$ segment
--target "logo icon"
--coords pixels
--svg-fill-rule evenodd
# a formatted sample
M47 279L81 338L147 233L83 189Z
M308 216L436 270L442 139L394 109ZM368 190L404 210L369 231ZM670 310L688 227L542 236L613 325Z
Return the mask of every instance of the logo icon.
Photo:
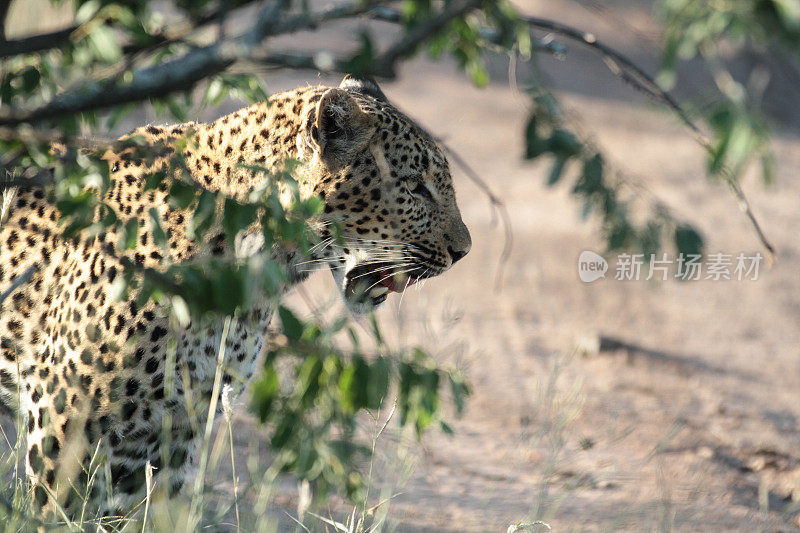
M608 267L607 261L600 255L592 251L585 250L581 253L578 259L578 274L582 282L589 283L605 277Z

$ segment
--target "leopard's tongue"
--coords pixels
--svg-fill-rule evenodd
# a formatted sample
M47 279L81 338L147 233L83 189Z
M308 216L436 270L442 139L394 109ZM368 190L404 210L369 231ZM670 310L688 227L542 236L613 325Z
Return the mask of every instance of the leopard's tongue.
M380 285L387 287L391 291L399 293L403 292L407 288L418 282L418 278L403 276L405 275L394 275L392 276L388 276L380 281Z

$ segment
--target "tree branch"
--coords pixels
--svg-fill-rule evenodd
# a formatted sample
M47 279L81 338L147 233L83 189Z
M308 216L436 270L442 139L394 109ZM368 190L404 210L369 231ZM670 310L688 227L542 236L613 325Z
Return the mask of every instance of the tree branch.
M209 76L222 71L234 61L222 49L222 45L214 45L207 47L193 50L181 57L161 64L157 66L135 71L129 84L123 86L117 84L115 79L93 82L83 89L64 93L49 103L37 109L22 113L10 111L0 113L0 124L12 126L24 123L31 123L46 119L51 119L92 110L99 110L118 105L161 97L171 93L190 89L199 81Z
M96 81L83 88L61 94L48 104L27 112L0 110L0 125L12 126L65 116L92 110L99 110L118 105L162 97L175 92L189 90L200 81L224 70L236 61L251 56L258 45L266 38L313 28L322 22L356 16L370 9L374 4L351 3L314 13L283 17L281 13L281 3L277 2L263 9L253 27L238 36L192 50L180 57L158 65L132 72L131 82L126 85L118 85L114 79Z
M649 95L668 107L693 134L696 141L708 154L713 154L714 148L710 139L691 118L684 108L668 93L659 87L653 78L631 60L612 48L598 41L594 35L554 21L537 17L524 16L522 18L529 26L554 33L573 40L601 54L610 70L621 79ZM728 185L735 197L740 208L748 218L760 242L768 252L770 262L774 259L775 249L762 230L747 198L728 167L722 167L720 174L724 182Z
M503 201L493 192L491 188L457 151L452 148L442 138L435 138L436 142L446 151L452 161L462 170L469 180L473 182L485 195L488 198L491 205L499 213L503 228L505 237L503 249L498 260L498 269L495 279L496 287L500 288L502 284L505 267L510 257L513 246L513 233L510 215L507 207Z
M480 6L483 0L458 0L447 4L441 12L415 27L376 58L372 65L371 74L382 75L391 78L395 77L394 66L396 62L411 55L420 44L441 30L454 19L461 17Z
M481 0L473 1L469 0L456 4L450 4L446 9L420 26L416 30L399 39L384 52L374 59L362 74L366 74L391 78L395 76L394 68L398 61L409 55L422 43L444 27L447 23L480 6ZM249 59L253 62L278 68L317 70L324 72L336 72L349 73L352 67L347 58L326 56L319 53L313 54L306 54L290 52L276 52L264 54L255 54ZM369 18L398 25L402 21L400 12L393 8L378 6L365 13ZM560 43L542 43L537 42L536 46L551 53L564 53L565 49ZM488 42L499 43L498 37L487 30L483 36Z
M697 137L699 141L708 143L708 139L702 131L692 120L688 114L672 96L661 88L650 75L628 58L610 47L597 40L594 35L560 23L539 17L525 16L520 18L531 27L551 32L575 41L601 54L606 60L606 64L614 74L635 87L668 106Z
M397 9L384 6L379 6L374 8L367 13L368 17L374 20L395 24L402 24L402 13ZM536 50L556 54L566 54L567 50L565 46L559 42L550 40L532 39L532 45ZM497 46L502 44L499 34L495 29L491 28L482 27L477 29L481 38L482 39Z
M661 88L650 75L628 58L619 52L597 40L593 34L585 32L561 23L538 17L522 16L521 19L532 28L543 30L575 41L601 54L610 70L619 78L652 97L669 108L692 133L695 139L707 152L712 153L713 146L709 138L691 118L686 110L668 93ZM721 176L733 193L741 210L745 213L754 229L760 242L773 259L775 249L762 230L746 196L728 168L722 168ZM393 8L374 8L370 13L371 18L388 22L397 23L401 21L401 13ZM282 55L277 55L272 58L276 63L293 68L309 68L310 58ZM450 151L454 160L476 184L480 185L480 178L462 161L458 161L458 155ZM555 52L564 53L563 48L558 48ZM490 194L490 200L495 204Z
M54 182L54 177L51 171L47 170L42 170L30 176L15 177L9 177L9 170L6 168L0 170L5 172L5 176L0 176L0 192L4 192L5 190L17 187L41 187L53 184Z
M255 55L249 59L249 62L270 67L277 69L283 68L299 70L316 70L322 72L347 72L347 61L340 58L333 58L329 59L319 54L310 55L284 52L272 53Z
M6 25L8 12L11 4L11 0L0 0L0 43L4 43L7 41L6 36Z
M63 29L11 41L0 39L0 58L46 51L63 46L68 43L72 34L80 26L74 25ZM232 8L225 2L223 7L203 15L191 21L190 33L210 23L216 22L227 14ZM122 48L124 54L137 53L149 48L161 46L173 40L170 34L175 32L167 31L153 36L153 40L145 46L127 45ZM255 2L255 0L247 0L234 8L238 9ZM9 4L9 2L0 1L0 16L3 12L2 9L4 4ZM179 33L188 33L184 31Z
M110 147L117 140L109 137L95 136L91 138L66 136L60 129L35 129L27 127L21 128L13 128L0 126L0 139L5 140L18 140L27 143L32 143L49 144L60 143L65 144L79 148L95 150Z
M40 34L20 39L3 41L0 45L0 58L39 52L48 50L59 47L69 41L70 36L79 26L70 26L70 27L48 33Z

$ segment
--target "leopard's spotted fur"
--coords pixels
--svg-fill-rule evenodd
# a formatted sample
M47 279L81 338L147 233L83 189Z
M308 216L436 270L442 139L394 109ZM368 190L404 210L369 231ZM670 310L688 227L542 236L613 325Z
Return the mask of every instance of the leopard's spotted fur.
M182 488L200 438L186 411L186 387L200 403L211 394L222 326L171 329L167 309L151 302L139 308L132 293L120 302L110 295L115 282L122 275L121 256L147 268L160 269L165 251L154 242L149 210L155 209L167 230L171 260L181 262L221 253L260 253L260 249L242 251L212 231L208 242L196 243L186 237L185 222L189 212L169 206L165 188L144 191L144 176L169 165L178 139L187 135L194 139L183 152L194 179L200 186L242 199L264 178L237 165L240 161L276 169L288 158L303 160L301 193L318 193L325 201L324 218L338 218L345 231L345 246L331 242L317 250L317 258L327 262L353 307L361 309L384 298L354 298L349 273L363 265L395 255L408 264L414 277L429 277L443 272L470 249L470 238L456 205L447 160L430 136L390 105L373 81L346 79L340 88L309 87L273 96L270 101L248 107L209 124L191 123L174 126L149 126L133 131L163 151L148 162L128 150L106 153L113 183L104 199L122 220L138 219L139 239L135 250L117 250L118 235L111 232L91 240L75 241L60 238L59 214L46 188L5 190L5 220L0 222L0 292L35 264L34 275L3 302L0 311L0 395L4 404L24 415L27 440L27 472L34 482L34 498L44 506L49 498L44 486L69 510L87 483L86 465L97 449L109 460L113 498L103 493L104 481L94 481L95 497L107 511L129 509L143 500L146 462L156 467L156 486L173 492ZM253 374L272 311L266 300L243 313L228 336L225 383L238 383L232 376L248 379ZM307 275L293 263L292 253L277 248L266 252L284 263L296 282ZM177 341L173 392L165 384L167 344ZM168 456L163 458L161 442L165 419L171 444ZM193 415L203 421L202 411Z

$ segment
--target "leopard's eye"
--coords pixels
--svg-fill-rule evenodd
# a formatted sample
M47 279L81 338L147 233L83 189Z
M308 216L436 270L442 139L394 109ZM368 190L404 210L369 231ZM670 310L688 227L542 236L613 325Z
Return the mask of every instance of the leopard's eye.
M417 181L415 185L411 189L411 193L416 196L422 198L433 201L433 195L425 184L421 181Z

